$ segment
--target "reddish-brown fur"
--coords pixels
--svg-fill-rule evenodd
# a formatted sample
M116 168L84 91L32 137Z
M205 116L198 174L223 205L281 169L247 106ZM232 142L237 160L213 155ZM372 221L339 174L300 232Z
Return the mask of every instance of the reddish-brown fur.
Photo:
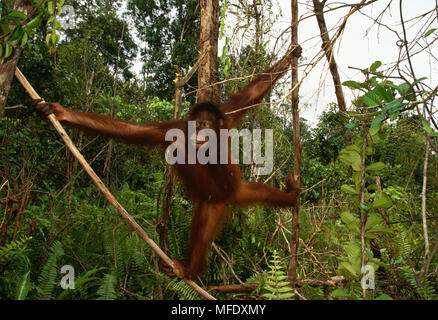
M292 206L297 204L301 189L294 179L291 172L286 180L286 190L282 191L266 184L241 181L240 170L236 164L176 164L178 176L182 181L186 191L193 203L192 222L186 256L183 261L174 259L180 270L181 276L190 279L196 278L205 267L208 253L212 242L220 231L227 217L229 205L245 206L257 203L261 204L265 203L272 206ZM54 113L58 120L69 126L91 134L101 135L127 143L151 146L168 145L164 138L168 129L178 128L186 132L187 142L187 124L189 120L199 120L199 110L203 110L203 114L213 120L213 128L216 132L220 128L230 129L236 126L251 105L260 103L276 81L280 78L289 67L291 55L300 55L301 51L299 46L290 50L279 62L249 83L238 93L233 95L223 104L217 107L210 103L192 106L189 116L188 120L175 120L139 125L133 123L117 120L101 115L76 111L67 109L56 103L43 103L35 102L36 107L45 114ZM222 150L218 152L227 152L230 158L230 146L227 150ZM170 269L166 269L167 273L171 274Z

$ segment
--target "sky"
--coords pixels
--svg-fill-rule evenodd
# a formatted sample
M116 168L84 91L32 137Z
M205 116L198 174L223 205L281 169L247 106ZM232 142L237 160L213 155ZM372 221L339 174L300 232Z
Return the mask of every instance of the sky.
M374 25L370 17L376 18L390 2L386 0L380 0L351 15L341 39L335 48L335 56L342 82L348 80L364 81L364 77L360 71L348 67L367 68L375 61L379 60L383 62L381 69L385 69L398 60L399 49L397 45L398 38L393 32L385 28ZM333 82L324 58L307 76L300 89L300 116L306 118L311 125L315 125L318 117L328 104L336 101ZM298 29L299 42L303 49L303 63L308 63L321 50L321 41L316 18L312 16L300 22ZM407 41L413 40L424 22L413 24L418 20L408 21L417 16L435 8L436 0L403 0L403 14L407 29ZM427 77L426 83L434 87L437 85L438 76L438 61L434 60L428 53L417 54L412 59L413 65L417 78ZM278 0L278 8L274 8L274 13L282 12L271 33L271 37L265 37L273 44L277 36L287 29L291 22L290 0ZM399 1L392 1L388 11L382 17L381 22L401 33L402 29L400 24ZM350 8L345 8L326 13L325 17L328 30L338 25ZM311 0L301 0L299 4L299 16L303 18L312 14L313 4ZM225 34L231 35L236 33L233 17L229 15ZM354 96L350 90L343 88L348 108ZM431 20L431 25L423 33L431 28L438 28L436 13L435 18ZM426 38L430 42L437 37L438 31ZM331 0L326 1L333 6L339 6L340 2ZM280 55L282 50L277 47L272 49ZM358 0L353 1L348 0L344 3L358 3ZM301 77L303 76L304 67L300 67ZM330 31L330 39L335 31ZM436 43L433 48L438 52ZM287 49L287 43L282 46Z
M374 61L379 60L383 63L382 69L397 61L399 52L397 44L398 38L393 32L383 27L373 26L373 21L368 17L375 17L379 15L390 1L380 1L363 8L362 13L357 12L351 16L340 42L335 51L335 58L338 65L341 81L352 80L364 81L363 73L348 67L364 68L369 67ZM327 72L327 64L322 71L321 61L319 67L312 72L300 88L301 102L309 104L309 107L302 110L302 116L314 124L316 116L320 114L330 102L336 102L331 74ZM427 77L426 83L437 86L438 62L430 59L430 54L424 53L411 58L417 78ZM403 5L403 18L407 21L434 8L436 2L432 0L404 0ZM381 22L398 31L402 30L400 23L399 8L399 1L393 1L388 12L382 18ZM299 26L299 41L310 39L320 32L316 22L316 18L312 17L303 21ZM338 24L348 10L340 10L326 14L326 21L328 30ZM320 39L303 43L303 56L313 57L320 49ZM289 1L280 1L284 19L281 19L280 28L285 28L290 22L290 8ZM414 39L422 23L416 26L412 23L408 23L407 37L408 41ZM348 107L354 97L349 89L343 88ZM302 15L310 10L301 4L299 9ZM321 81L325 81L321 91L318 85ZM436 18L431 27L438 28ZM436 33L430 36L431 40L436 37ZM307 4L311 5L311 1L306 1Z

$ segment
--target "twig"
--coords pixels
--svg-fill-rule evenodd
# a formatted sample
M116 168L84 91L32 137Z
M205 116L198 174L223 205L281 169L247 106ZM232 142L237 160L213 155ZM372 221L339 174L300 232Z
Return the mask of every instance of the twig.
M425 157L423 171L423 177L422 196L421 194L422 200L422 220L424 239L425 250L423 263L419 274L417 278L417 283L420 283L422 277L427 276L427 272L429 268L430 245L428 233L427 218L426 206L427 186L427 180L428 166L430 146L428 138L426 140L425 153Z
M383 208L379 208L378 210L384 220L387 226L388 224L389 226L389 220L386 214L384 209ZM377 190L379 193L382 193L381 181L380 176L376 176L376 180Z
M369 128L365 123L363 130L363 142L362 149L361 170L361 174L360 197L360 203L365 205L365 182L366 184L365 168L366 156L367 138ZM361 208L360 210L361 226L360 230L361 246L361 285L364 278L365 274L366 257L365 252L366 248L365 239L365 228L367 220L367 212ZM362 287L362 296L365 300L366 296L366 291L365 287Z
M253 283L251 284L236 284L217 286L211 287L209 288L219 293L250 293L256 289L260 285L257 283Z
M21 104L19 104L17 105L6 107L5 106L5 110L8 110L20 108L25 108L27 107Z
M229 258L228 260L224 251L220 248L219 248L213 241L212 246L214 249L222 259L228 266L231 272L234 276L240 283L242 285L244 285L244 283L237 275L234 270L232 265Z
M302 191L301 194L305 193L313 189L317 186L322 183L325 183L326 179L327 178L325 178L321 180L312 186Z
M389 225L393 224L404 223L410 223L412 224L414 222L421 222L424 220L421 218L417 218L419 219L412 219L402 220L390 222L388 223ZM428 220L431 220L438 219L438 216L434 216L430 217L427 217Z

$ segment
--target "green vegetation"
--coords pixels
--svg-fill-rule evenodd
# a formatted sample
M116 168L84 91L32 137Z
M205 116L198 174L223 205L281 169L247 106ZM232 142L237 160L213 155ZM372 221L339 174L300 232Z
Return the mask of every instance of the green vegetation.
M429 152L425 204L422 203L426 139L436 148L438 144L437 129L415 111L418 104L427 103L430 92L417 88L424 78L411 82L401 79L388 79L380 71L381 63L376 61L356 79L344 82L344 91L353 91L357 98L347 114L340 115L336 103L327 107L313 128L301 119L303 193L301 200L299 260L298 273L300 280L295 291L289 287L287 278L292 210L261 207L233 208L229 220L210 253L208 265L202 277L203 288L241 282L261 284L256 290L243 296L249 299L353 299L438 299L438 259L436 254L426 265L422 210L424 205L428 219L430 253L435 249L438 211L438 158L434 148ZM65 147L53 128L30 107L31 101L21 86L14 81L6 105L19 107L7 109L0 121L0 299L200 299L199 295L183 281L163 275L158 268L159 259L107 202ZM73 2L79 18L73 29L66 30L59 40L57 19L51 21L48 4L38 10L37 20L28 21L12 11L11 5L2 8L0 24L5 25L12 21L23 26L20 31L3 30L3 35L9 32L23 47L18 66L45 101L55 101L78 110L96 112L139 123L171 119L173 115L173 80L176 72L184 73L197 59L197 36L199 32L197 1L130 1L126 9L139 37L117 13L117 8ZM69 131L75 143L118 200L155 241L159 242L156 225L161 208L165 184L164 161L161 152L113 143L110 166L107 161L108 141ZM265 104L244 120L243 126L274 129L274 174L268 183L282 188L284 179L293 166L293 132L290 120L290 101L286 100L274 109ZM169 249L173 256L183 257L190 227L191 207L181 187L177 185L171 210L171 220L168 227ZM267 50L248 46L236 57L224 48L220 61L221 75L228 79L251 73L253 66L269 64ZM365 263L375 271L375 288L367 290L365 297L361 286L363 246ZM63 290L60 285L63 265L73 265L75 272L75 290ZM130 70L137 52L141 52L142 71L140 75ZM342 121L353 136L353 145L345 145ZM224 84L224 93L241 86L244 80ZM0 56L7 57L11 54L9 41L0 47ZM242 176L253 180L251 167L242 165ZM220 299L243 298L241 294L213 294ZM184 101L183 117L194 98L190 94ZM149 43L146 49L135 44L135 36ZM330 283L328 279L342 275L343 281ZM189 86L195 85L195 76ZM432 37L434 30L425 36Z

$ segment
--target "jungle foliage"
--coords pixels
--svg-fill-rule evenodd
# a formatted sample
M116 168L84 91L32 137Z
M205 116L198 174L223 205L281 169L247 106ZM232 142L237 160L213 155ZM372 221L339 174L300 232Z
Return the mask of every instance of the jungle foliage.
M366 216L364 239L367 263L375 272L375 289L367 291L367 299L438 299L438 257L432 258L426 276L419 278L424 256L424 244L421 212L426 133L433 144L438 145L438 133L414 112L413 106L421 97L414 84L399 80L390 81L379 73L380 62L376 62L355 79L344 82L344 90L354 90L358 97L348 114L341 115L335 103L326 107L315 126L310 126L305 119L301 119L303 193L301 200L301 219L298 293L308 299L362 299L361 276L361 219ZM157 267L158 258L107 202L70 154L51 125L30 107L31 100L15 80L9 93L8 106L0 122L0 299L199 299L198 295L182 281L164 276ZM196 1L144 1L128 0L125 19L119 16L117 6L107 8L104 1L72 1L78 17L73 27L63 32L62 38L50 40L57 24L43 19L48 9L40 9L41 21L27 22L14 38L24 45L18 66L42 97L79 110L105 114L139 123L165 120L173 117L173 80L177 72L184 74L198 58L199 10ZM298 299L287 283L291 211L256 206L247 209L233 208L231 218L215 243L217 250L212 250L202 281L206 287L239 282L259 283L258 289L247 295L215 294L217 298ZM111 191L127 210L158 243L158 236L155 227L161 208L165 180L164 171L165 165L161 152L116 143L113 147L111 167L105 165L109 141L68 131L98 175L109 178ZM274 132L274 174L268 183L282 188L285 175L293 168L293 132L290 120L290 102L286 99L274 112L268 104L257 109L242 124L246 127L272 128ZM183 258L190 225L191 206L179 184L175 192L168 231L170 253ZM225 50L220 58L222 75L228 78L238 77L256 65L267 65L270 58L263 49L248 46L239 57ZM435 242L438 218L438 160L436 152L429 155L426 205L431 243ZM60 268L70 264L75 270L75 290L62 290ZM9 6L2 8L0 23L25 20ZM343 275L344 281L334 286L314 284L310 279L326 279ZM353 145L346 146L342 129L342 121L353 134ZM241 86L244 80L222 85L224 93ZM243 178L254 180L251 166L242 166ZM133 72L136 54L140 52L141 72ZM192 94L185 98L183 116L194 99ZM6 58L10 47L6 43L0 54ZM187 91L196 83L190 82Z

